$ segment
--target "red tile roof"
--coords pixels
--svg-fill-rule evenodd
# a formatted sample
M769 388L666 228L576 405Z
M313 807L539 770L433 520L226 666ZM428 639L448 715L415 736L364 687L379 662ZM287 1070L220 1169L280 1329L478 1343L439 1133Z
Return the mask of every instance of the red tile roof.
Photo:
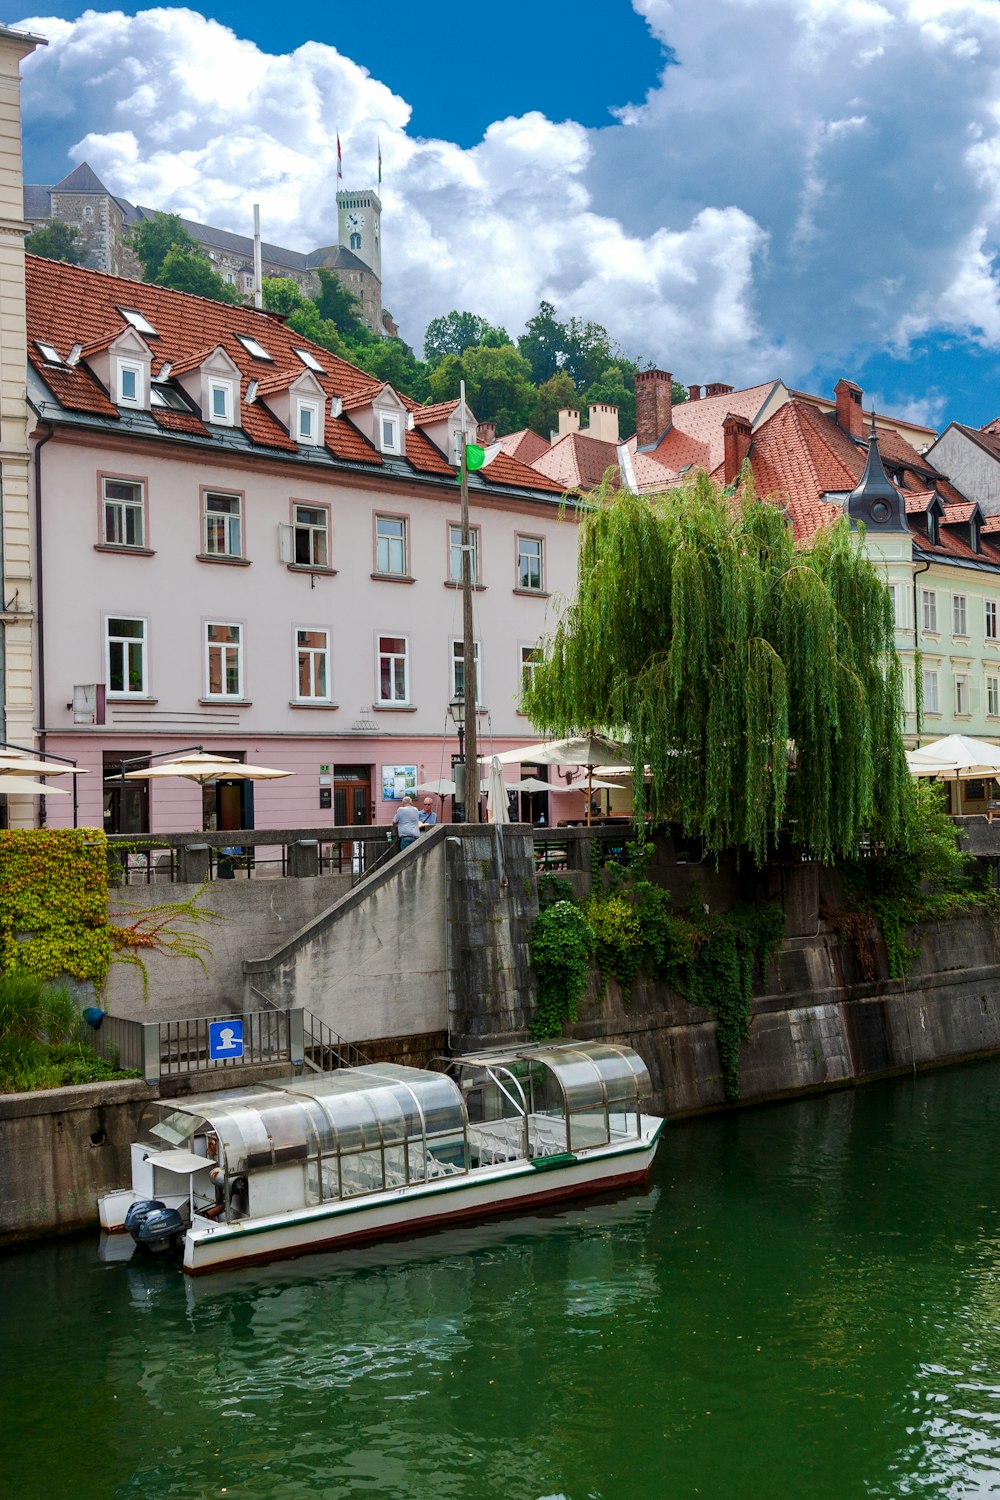
M560 495L565 492L565 486L521 462L501 449L479 472L481 478L488 483L537 490Z
M724 461L723 421L728 414L740 415L754 421L778 382L770 381L755 386L732 391L717 396L675 404L672 408L672 425L663 442L652 453L661 464L675 472L689 464L711 471Z
M617 444L591 437L585 433L573 432L558 440L532 463L531 467L557 481L564 488L596 488L610 469L612 472L612 481L616 487L620 481Z
M434 422L442 420L453 413L459 404L458 399L454 399L426 406L407 403L412 411L416 425L420 426L430 422Z
M533 465L538 458L549 451L550 445L548 441L531 429L524 429L501 437L497 440L502 450L514 458L525 464Z
M168 408L152 408L150 414L160 427L167 431L183 432L201 436L208 435L208 430L199 417L192 412L183 412Z
M437 474L455 480L457 470L450 465L437 447L418 429L406 431L406 458L420 472Z

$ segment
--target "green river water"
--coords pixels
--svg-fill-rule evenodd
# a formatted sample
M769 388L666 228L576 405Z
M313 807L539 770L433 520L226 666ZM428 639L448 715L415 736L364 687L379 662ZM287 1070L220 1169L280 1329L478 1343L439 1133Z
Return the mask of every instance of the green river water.
M630 1198L449 1231L383 1248L189 1280L164 1263L102 1264L95 1235L7 1254L0 1263L0 1494L7 1500L166 1500L397 1497L401 1500L637 1500L1000 1495L1000 1062L993 1061L810 1099L667 1126L651 1189Z

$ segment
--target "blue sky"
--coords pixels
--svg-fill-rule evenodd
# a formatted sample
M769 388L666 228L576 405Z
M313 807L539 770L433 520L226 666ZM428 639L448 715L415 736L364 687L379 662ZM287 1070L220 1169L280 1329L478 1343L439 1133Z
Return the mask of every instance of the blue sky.
M951 418L980 424L1000 413L1000 4L992 0L549 0L529 6L518 0L503 7L381 5L377 16L361 5L216 5L209 19L192 7L55 6L20 19L51 42L24 67L25 167L28 181L51 181L85 158L114 192L243 231L260 201L267 238L305 249L330 240L335 222L335 133L341 133L347 186L372 183L377 139L383 148L383 295L409 341L418 345L428 318L458 305L519 331L543 296L561 312L602 321L627 351L669 369L686 384L721 379L742 385L780 374L788 383L828 393L840 374L857 380L880 406L939 424Z

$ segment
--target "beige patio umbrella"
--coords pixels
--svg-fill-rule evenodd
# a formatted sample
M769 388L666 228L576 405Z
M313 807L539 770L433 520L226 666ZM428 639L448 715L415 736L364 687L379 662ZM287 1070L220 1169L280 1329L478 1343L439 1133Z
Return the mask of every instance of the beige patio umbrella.
M87 770L67 765L53 763L29 756L7 751L0 751L0 775L29 776L37 776L41 775L54 776L77 774L88 774Z
M193 752L155 766L138 769L125 773L125 779L158 779L166 777L183 777L202 785L221 779L230 780L262 780L283 778L295 774L289 771L252 765L216 754L201 752Z
M962 780L984 779L1000 775L1000 746L972 736L952 734L906 753L906 760L912 777L932 777L944 780L955 780L957 784L959 813L961 813Z
M47 796L52 795L70 795L65 789L51 786L32 780L25 776L7 774L6 770L0 770L0 794L7 795Z
M626 747L597 733L560 740L546 741L505 751L497 757L501 764L518 764L524 762L539 764L577 765L585 768L588 774L588 784L592 785L594 770L606 765L619 765L626 754ZM588 794L587 811L587 825L591 822L590 796Z

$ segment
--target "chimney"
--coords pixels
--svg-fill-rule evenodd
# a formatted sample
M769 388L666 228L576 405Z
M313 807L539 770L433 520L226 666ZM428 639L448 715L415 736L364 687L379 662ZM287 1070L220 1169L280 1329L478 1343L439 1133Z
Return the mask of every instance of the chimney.
M672 418L672 374L656 369L635 372L635 383L637 442L639 448L654 446L669 428Z
M484 447L488 447L495 442L496 438L497 427L495 422L484 421L477 424L476 438L477 444Z
M752 427L749 418L729 413L723 422L724 444L724 483L728 486L738 481L741 469L749 453L752 436Z
M688 387L688 396L689 402L693 402L701 400L702 390L700 385L692 385Z
M731 394L734 389L731 385L721 382L713 382L706 385L705 390L705 398Z
M596 404L589 407L589 435L593 438L615 444L619 443L619 418L618 407L610 404Z
M841 378L835 387L836 403L836 419L839 426L853 439L861 441L863 433L862 389L853 382Z
M580 427L580 413L578 409L570 408L564 408L559 410L558 419L558 430L557 439L578 431Z

